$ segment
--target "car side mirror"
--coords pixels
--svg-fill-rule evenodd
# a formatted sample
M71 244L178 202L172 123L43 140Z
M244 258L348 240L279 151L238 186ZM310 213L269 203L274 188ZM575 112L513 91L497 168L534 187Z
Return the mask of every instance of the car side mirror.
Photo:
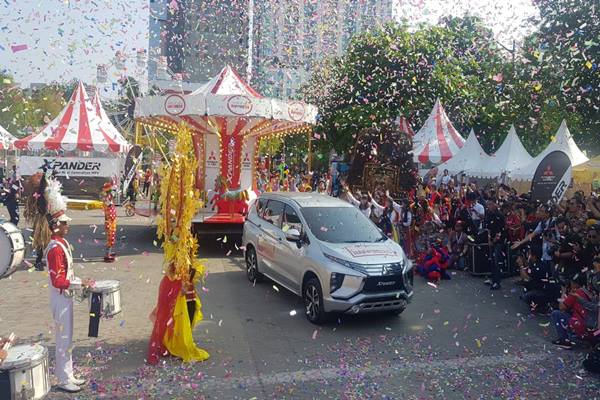
M301 235L299 231L297 229L291 228L292 229L288 229L285 234L286 240L290 241L291 242L297 242L297 243L301 241Z

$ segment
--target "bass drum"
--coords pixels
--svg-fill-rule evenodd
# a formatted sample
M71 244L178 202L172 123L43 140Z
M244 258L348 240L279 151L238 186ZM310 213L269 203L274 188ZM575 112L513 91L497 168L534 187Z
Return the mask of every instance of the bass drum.
M9 222L0 223L0 278L10 274L21 264L24 258L25 250L25 244L23 236L20 230L16 226Z

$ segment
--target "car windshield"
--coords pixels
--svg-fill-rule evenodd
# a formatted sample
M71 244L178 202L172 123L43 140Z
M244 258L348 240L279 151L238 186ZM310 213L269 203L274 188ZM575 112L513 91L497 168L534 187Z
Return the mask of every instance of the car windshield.
M303 207L301 211L311 231L319 240L331 243L374 242L381 241L385 239L383 235L370 220L355 207Z

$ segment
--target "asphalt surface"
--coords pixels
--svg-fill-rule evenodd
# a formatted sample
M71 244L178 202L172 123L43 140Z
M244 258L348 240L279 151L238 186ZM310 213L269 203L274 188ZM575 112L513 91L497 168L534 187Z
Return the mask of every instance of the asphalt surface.
M521 289L506 280L501 291L491 292L481 279L462 273L453 273L451 281L443 281L437 288L416 277L414 301L401 316L388 315L336 316L328 323L318 328L304 319L301 300L272 282L252 284L246 280L241 252L230 238L204 239L199 246L209 273L205 282L199 287L205 319L194 331L195 341L212 355L204 363L184 364L171 357L155 368L144 364L151 324L147 317L155 305L162 266L162 254L148 220L136 217L119 219L118 261L112 265L101 262L103 237L101 211L71 212L74 219L69 237L75 248L77 276L121 280L123 313L100 324L100 338L87 338L87 304L76 305L74 358L77 371L91 380L83 392L72 396L52 390L48 399L471 399L600 399L600 379L580 369L585 350L565 351L551 345L554 333L548 317L532 315L518 297ZM0 282L0 336L15 332L23 343L40 342L48 346L52 366L54 334L48 307L47 274L28 270L26 266Z

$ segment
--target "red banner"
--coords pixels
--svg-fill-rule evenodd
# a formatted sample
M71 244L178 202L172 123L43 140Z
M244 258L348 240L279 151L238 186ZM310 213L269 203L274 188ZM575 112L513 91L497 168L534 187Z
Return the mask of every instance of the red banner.
M241 154L242 142L242 137L235 135L230 136L224 134L221 138L221 175L225 177L227 180L230 190L234 190L239 189L240 185Z

